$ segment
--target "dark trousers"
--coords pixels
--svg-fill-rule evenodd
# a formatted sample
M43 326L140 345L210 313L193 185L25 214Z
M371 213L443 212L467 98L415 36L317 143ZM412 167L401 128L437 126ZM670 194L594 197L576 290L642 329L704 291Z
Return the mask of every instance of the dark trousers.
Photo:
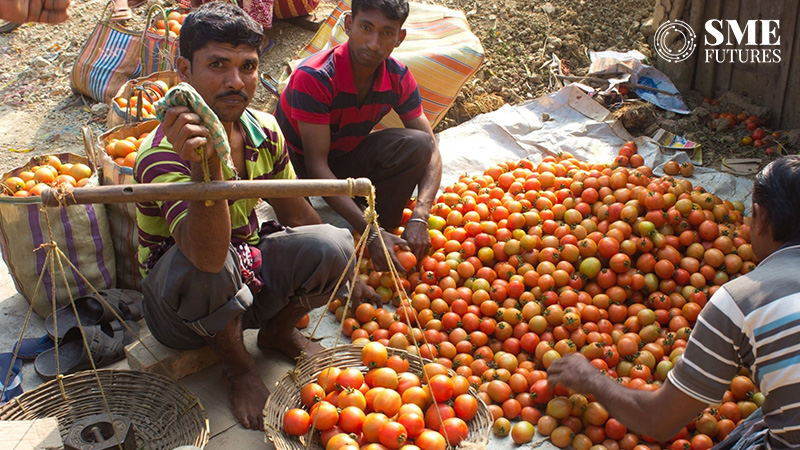
M376 195L376 208L379 215L379 222L390 229L399 226L401 222L403 209L413 193L430 161L433 148L433 142L428 133L419 130L400 128L392 128L371 133L351 152L331 151L328 157L328 164L333 173L340 179L364 177L369 178L375 187ZM291 152L291 161L299 178L311 178L307 172L303 155Z

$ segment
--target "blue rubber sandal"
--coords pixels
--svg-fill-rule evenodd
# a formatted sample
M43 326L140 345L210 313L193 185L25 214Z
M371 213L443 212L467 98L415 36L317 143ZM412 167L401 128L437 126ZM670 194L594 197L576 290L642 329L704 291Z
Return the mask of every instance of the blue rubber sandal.
M20 374L22 362L19 358L14 359L13 353L0 353L0 392L2 392L2 396L0 396L0 405L21 394L23 390L21 385L22 379ZM10 363L14 360L13 367Z
M33 360L40 354L45 351L53 348L55 344L51 337L46 334L38 338L25 338L14 344L12 351L17 353L17 357L23 360Z

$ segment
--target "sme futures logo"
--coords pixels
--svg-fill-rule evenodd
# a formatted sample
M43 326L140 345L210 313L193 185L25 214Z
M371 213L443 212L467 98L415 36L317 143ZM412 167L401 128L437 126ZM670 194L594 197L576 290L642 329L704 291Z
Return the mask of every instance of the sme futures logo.
M747 20L742 27L738 21L712 19L705 22L703 39L704 47L699 59L706 63L781 63L780 34L780 20ZM660 25L655 33L654 44L657 54L666 61L676 63L687 60L696 50L698 37L690 25L680 20L668 20Z

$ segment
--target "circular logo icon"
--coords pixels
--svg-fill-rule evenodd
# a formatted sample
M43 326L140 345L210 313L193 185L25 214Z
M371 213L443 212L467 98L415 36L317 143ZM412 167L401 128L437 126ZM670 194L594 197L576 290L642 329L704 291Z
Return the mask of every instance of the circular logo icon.
M685 60L691 56L695 49L697 44L697 38L693 29L685 22L678 20L668 20L659 26L655 34L654 45L657 53L660 57L669 62L680 62ZM673 49L676 43L682 43L681 48Z

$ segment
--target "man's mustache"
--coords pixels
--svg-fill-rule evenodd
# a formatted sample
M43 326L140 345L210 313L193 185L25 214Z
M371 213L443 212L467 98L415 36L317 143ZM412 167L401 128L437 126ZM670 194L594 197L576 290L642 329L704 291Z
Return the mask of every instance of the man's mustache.
M236 95L240 96L245 100L243 101L248 101L248 97L247 96L244 92L240 91L227 91L216 96L215 99L219 99L227 97Z

